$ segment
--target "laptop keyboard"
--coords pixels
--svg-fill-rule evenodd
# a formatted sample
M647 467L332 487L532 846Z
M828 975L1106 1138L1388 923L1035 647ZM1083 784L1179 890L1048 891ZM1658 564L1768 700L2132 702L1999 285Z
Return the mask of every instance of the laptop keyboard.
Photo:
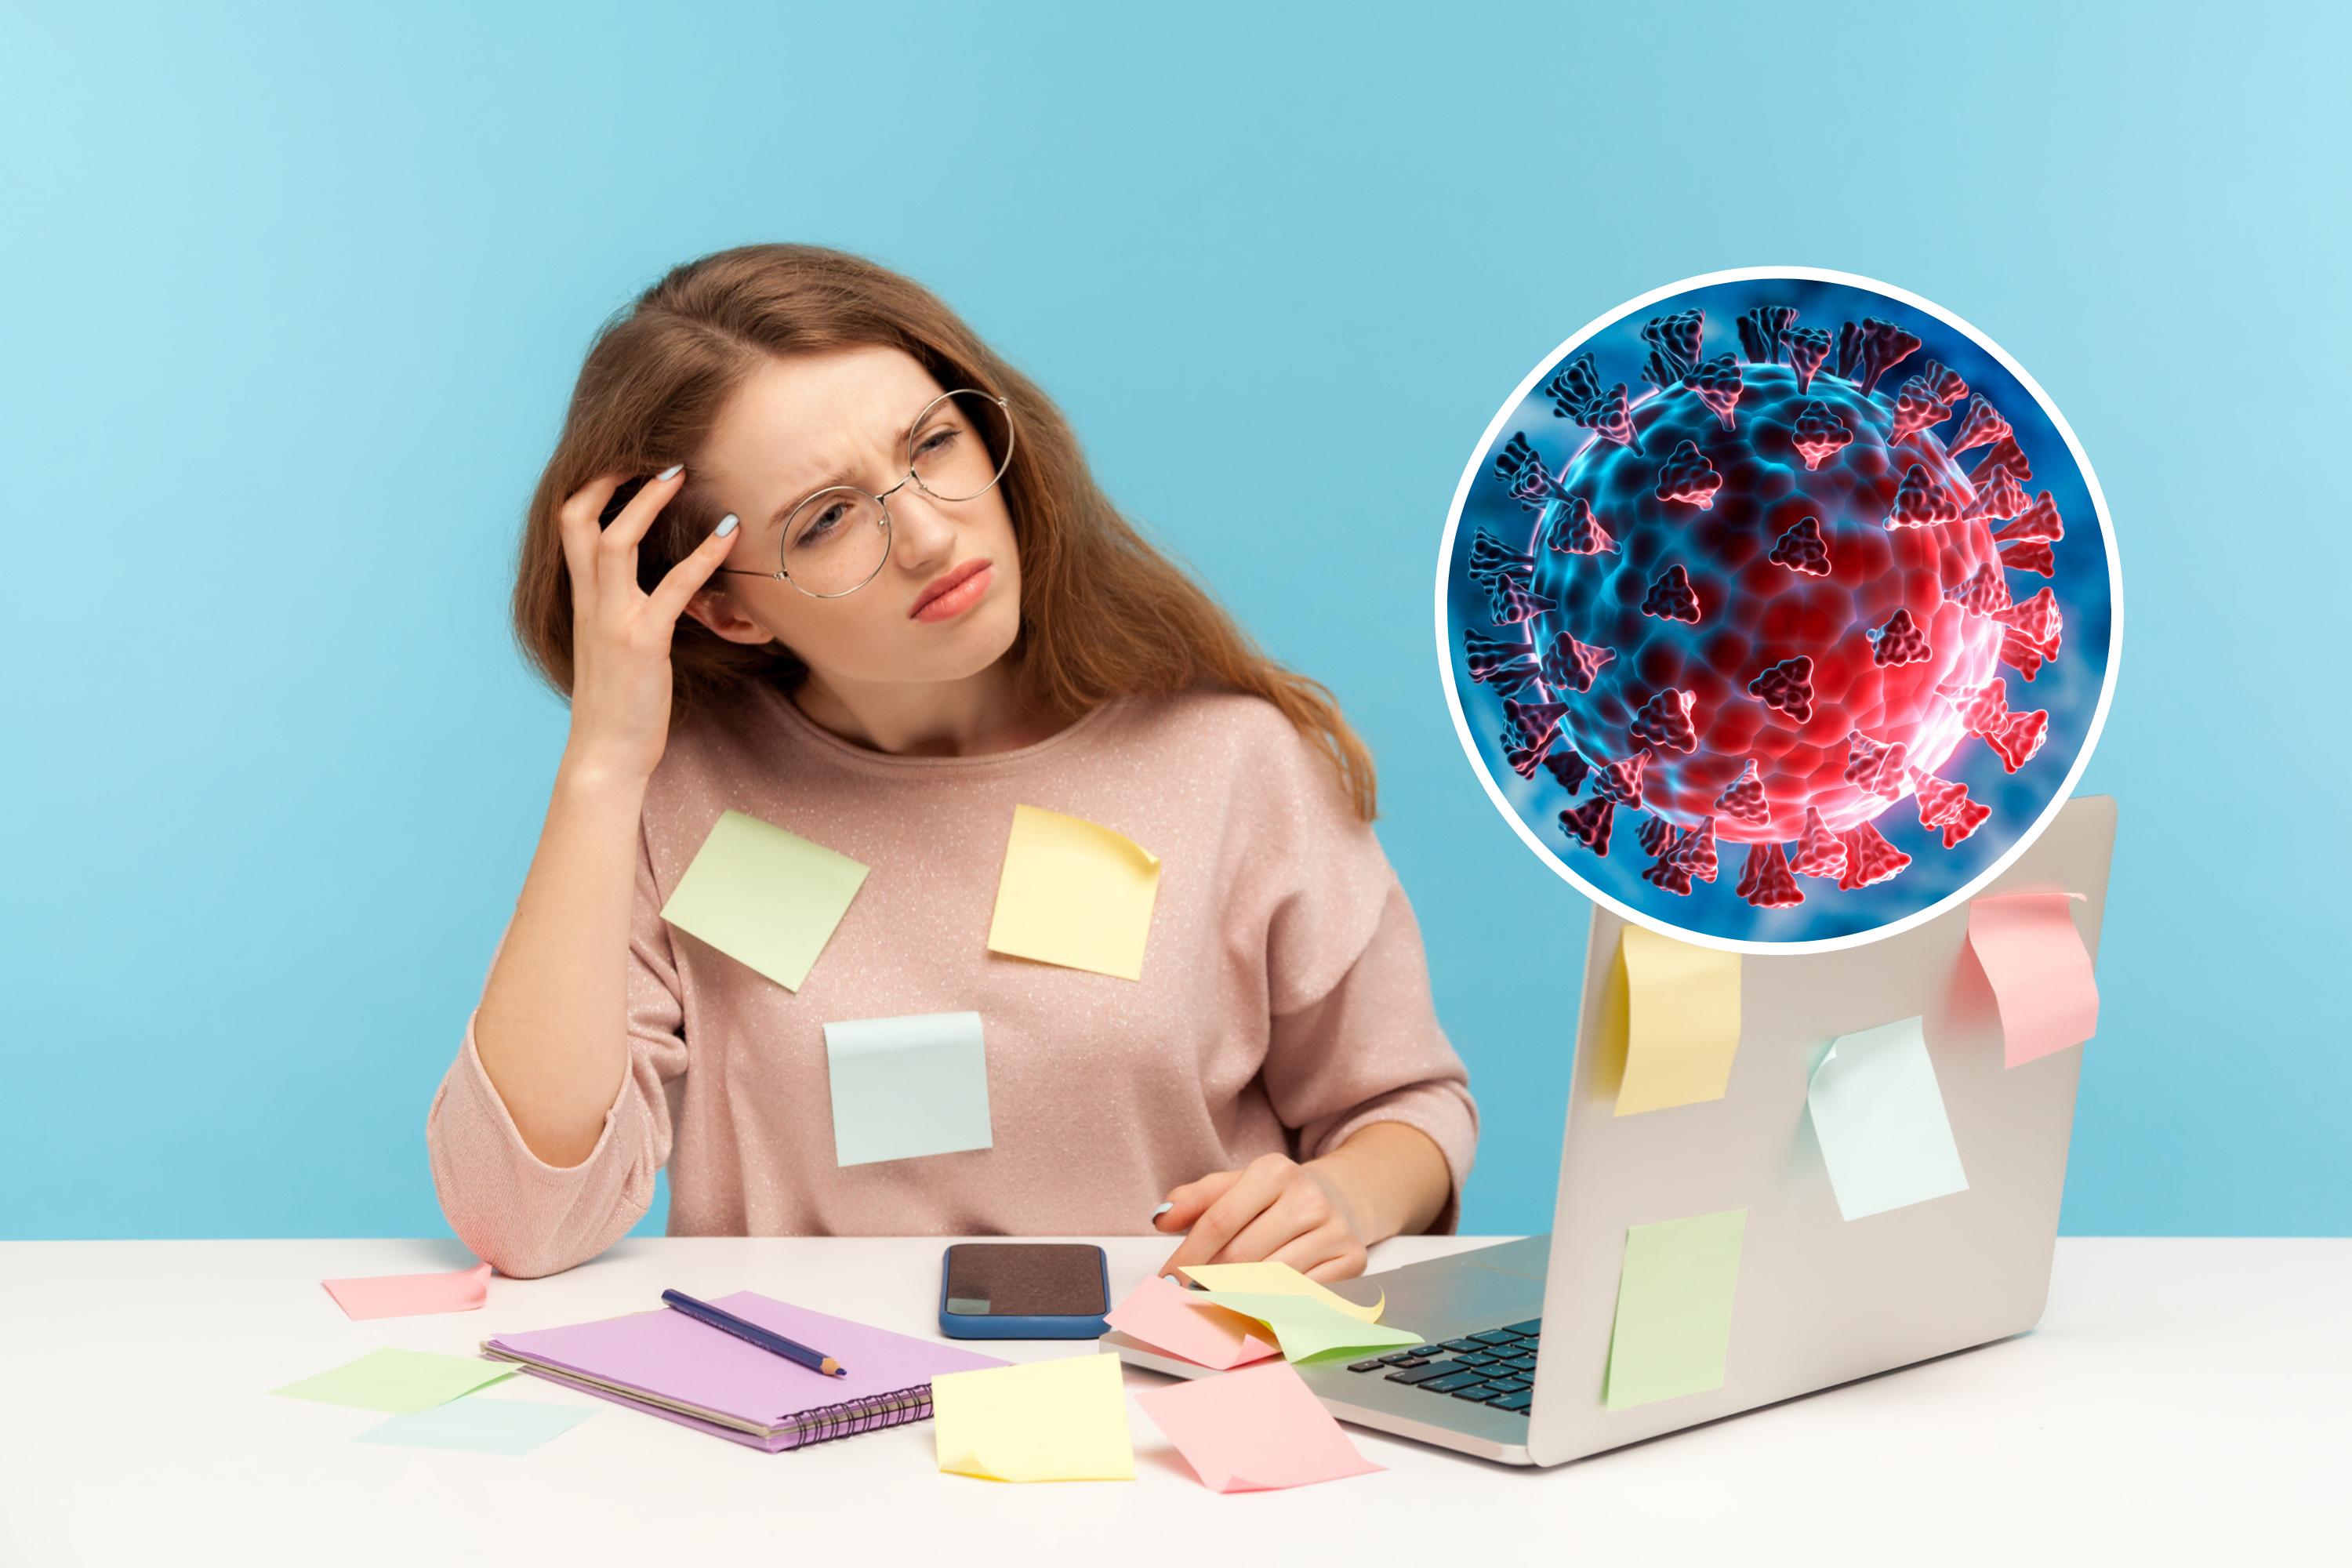
M1496 1408L1526 1415L1531 1405L1540 1321L1538 1318L1433 1345L1425 1345L1349 1364L1349 1372L1364 1374L1384 1373L1387 1381L1405 1384L1425 1392L1488 1405Z

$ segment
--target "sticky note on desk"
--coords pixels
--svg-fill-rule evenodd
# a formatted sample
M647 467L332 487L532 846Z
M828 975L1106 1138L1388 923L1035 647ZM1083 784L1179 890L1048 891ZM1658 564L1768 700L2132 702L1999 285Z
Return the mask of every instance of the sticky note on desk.
M837 1165L845 1166L992 1146L982 1025L978 1012L967 1011L825 1023L824 1026Z
M1236 1263L1181 1266L1179 1271L1203 1289L1271 1295L1295 1295L1313 1300L1335 1310L1369 1321L1378 1321L1384 1309L1384 1292L1376 1289L1374 1301L1368 1306L1337 1294L1285 1261L1259 1260Z
M2078 893L2051 892L1980 898L1969 903L1969 939L1995 994L2002 1024L2005 1068L2013 1068L2092 1038L2097 1027L2098 994L2092 962L2071 913L2071 903L2084 897Z
M1276 1338L1286 1360L1297 1361L1336 1352L1396 1349L1425 1342L1423 1336L1412 1331L1370 1321L1351 1312L1339 1310L1313 1297L1297 1294L1213 1289L1199 1293L1206 1302L1264 1322Z
M1911 1017L1836 1038L1811 1076L1808 1097L1809 1111L1842 1215L1847 1222L1966 1190L1968 1184L1924 1036L1922 1017Z
M1737 954L1675 941L1630 922L1622 930L1621 953L1627 995L1627 1031L1624 1071L1613 1113L1624 1116L1723 1098L1740 1037L1740 957Z
M492 1266L486 1262L460 1271L330 1279L321 1284L352 1320L366 1320L394 1316L431 1314L477 1310L484 1305Z
M1113 1329L1164 1352L1207 1367L1224 1370L1280 1354L1278 1345L1264 1336L1271 1333L1255 1321L1199 1300L1200 1293L1188 1290L1160 1276L1150 1276L1106 1315L1105 1321Z
M1135 1473L1120 1359L1098 1352L995 1368L937 1374L931 1380L936 1461L940 1470L1004 1481L1132 1479Z
M1124 836L1088 820L1026 805L1016 805L987 942L993 952L1138 981L1160 873L1160 859Z
M660 912L665 921L795 992L846 911L869 868L821 845L742 812L729 810L719 818Z
M513 1456L530 1452L596 1413L591 1408L535 1401L467 1397L393 1417L354 1436L356 1442Z
M277 1394L394 1414L405 1414L436 1405L516 1373L518 1364L482 1358L441 1354L394 1348L381 1348L339 1367L270 1391Z
M1366 1458L1289 1364L1278 1363L1210 1378L1190 1380L1138 1392L1137 1403L1180 1451L1206 1488L1229 1492L1289 1488L1378 1471L1385 1468Z
M1682 1219L1630 1226L1626 1236L1620 1287L1602 1391L1604 1406L1612 1411L1720 1387L1724 1383L1733 1306L1747 1210L1738 1209Z

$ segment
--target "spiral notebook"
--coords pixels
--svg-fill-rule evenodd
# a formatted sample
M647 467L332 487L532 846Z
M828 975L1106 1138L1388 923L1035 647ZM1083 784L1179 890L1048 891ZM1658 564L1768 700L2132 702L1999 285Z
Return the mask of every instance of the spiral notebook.
M481 1350L539 1375L772 1453L929 1417L931 1412L930 1378L940 1373L1008 1364L1001 1359L835 1317L745 1290L715 1299L711 1304L834 1356L847 1374L830 1378L667 1307L577 1324L496 1336L481 1342Z

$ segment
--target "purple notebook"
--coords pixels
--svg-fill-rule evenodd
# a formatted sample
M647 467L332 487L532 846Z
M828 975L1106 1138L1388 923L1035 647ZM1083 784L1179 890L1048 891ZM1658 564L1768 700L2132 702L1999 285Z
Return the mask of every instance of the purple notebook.
M938 1373L1005 1365L1001 1359L818 1312L746 1290L714 1299L713 1305L831 1355L847 1374L830 1378L665 1306L604 1320L493 1337L481 1342L483 1351L553 1380L772 1453L930 1415L930 1378Z

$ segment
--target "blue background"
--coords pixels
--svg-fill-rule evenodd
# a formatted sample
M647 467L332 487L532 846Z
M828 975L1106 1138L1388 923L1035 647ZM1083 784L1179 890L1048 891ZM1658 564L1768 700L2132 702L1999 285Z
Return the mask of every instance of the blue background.
M5 501L9 1136L0 1143L0 1233L16 1237L445 1234L423 1157L422 1121L530 855L566 715L520 666L504 619L516 525L593 329L668 265L746 240L797 238L854 248L926 279L1064 403L1108 487L1286 660L1330 682L1382 763L1383 838L1424 923L1440 1012L1480 1088L1486 1125L1465 1228L1501 1233L1546 1224L1567 1078L1563 1032L1525 1017L1490 932L1554 929L1573 952L1587 908L1500 820L1462 755L1440 689L1431 613L1435 549L1456 478L1501 397L1575 326L1654 285L1722 266L1811 264L1895 280L1972 321L2042 381L2091 453L2119 528L2130 611L2118 697L2083 788L2120 797L2121 836L2063 1223L2074 1233L2352 1232L2351 1071L2335 1003L2346 937L2341 599L2345 207L2323 194L2349 157L2335 70L2352 37L2333 8L2095 12L2086 8L1532 6L1439 17L1425 7L1195 7L1129 22L1086 9L566 5L8 9L0 24Z
M2056 426L2016 377L1970 338L1928 312L1861 286L1764 278L1690 288L1631 311L1562 354L1547 353L1528 366L1544 372L1484 448L1453 542L1448 574L1449 649L1455 688L1488 772L1526 826L1591 889L1685 931L1750 942L1812 942L1885 927L1963 889L2009 850L2061 791L2088 731L2105 677L2113 628L2108 552L2087 485ZM1798 322L1838 334L1843 323L1878 316L1922 340L1914 355L1885 375L1874 397L1890 413L1905 379L1932 360L1950 369L2006 417L2033 474L2024 494L2049 493L2066 529L2053 547L2054 578L2006 569L2002 580L2019 603L2051 585L2064 619L2061 655L2029 681L2006 663L1994 666L2011 709L2048 714L2047 738L2025 767L2011 773L1982 740L1962 732L1958 749L1929 772L1962 786L1992 814L1963 845L1946 849L1940 830L1923 826L1914 796L1889 803L1872 825L1911 861L1891 879L1857 889L1806 879L1802 904L1780 910L1751 908L1738 892L1749 848L1724 837L1718 878L1675 895L1643 879L1653 858L1635 837L1643 814L1614 811L1611 854L1598 857L1560 827L1560 810L1580 804L1546 768L1522 779L1508 763L1505 698L1470 678L1465 632L1544 647L1560 628L1607 643L1606 625L1553 614L1522 627L1496 627L1489 593L1468 574L1478 533L1536 556L1535 592L1562 595L1583 566L1615 571L1640 555L1639 517L1596 476L1614 449L1559 416L1546 388L1557 367L1589 353L1602 386L1626 382L1638 417L1657 391L1638 374L1648 349L1640 333L1651 320L1693 308L1704 311L1703 360L1739 352L1736 324L1747 310L1762 303L1797 308ZM1549 469L1592 501L1601 525L1617 527L1626 550L1588 562L1534 548L1548 525L1511 494L1494 464L1516 434L1524 436ZM1569 709L1559 739L1596 764L1632 750L1608 725L1651 695L1650 685L1627 672L1645 666L1644 654L1630 651L1600 672L1592 696L1553 692ZM1641 458L1613 470L1648 489L1673 438L1652 432ZM1880 519L1840 516L1822 503L1832 559L1843 528L1881 529ZM1696 653L1701 635L1645 621L1659 644ZM1946 441L1958 432L1966 400L1929 430ZM1679 406L1703 423L1702 445L1715 440L1715 423L1688 396ZM1800 493L1820 496L1801 467L1788 465ZM1719 593L1725 574L1694 564L1694 574ZM1985 460L1983 447L1959 454L1961 472ZM1799 651L1794 644L1753 656L1769 661ZM1497 390L1497 406L1517 384Z

